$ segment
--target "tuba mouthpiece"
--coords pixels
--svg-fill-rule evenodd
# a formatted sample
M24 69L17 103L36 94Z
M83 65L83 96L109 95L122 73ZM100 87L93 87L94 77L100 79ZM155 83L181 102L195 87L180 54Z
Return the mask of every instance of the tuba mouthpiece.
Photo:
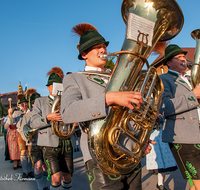
M108 57L107 54L101 54L100 57L102 59L106 59Z

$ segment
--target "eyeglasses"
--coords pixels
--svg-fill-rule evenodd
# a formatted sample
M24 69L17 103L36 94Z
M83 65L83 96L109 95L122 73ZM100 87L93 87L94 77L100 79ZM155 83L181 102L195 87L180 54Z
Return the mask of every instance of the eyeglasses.
M186 61L187 57L186 55L179 55L172 57L175 59L180 59L178 60L185 59Z

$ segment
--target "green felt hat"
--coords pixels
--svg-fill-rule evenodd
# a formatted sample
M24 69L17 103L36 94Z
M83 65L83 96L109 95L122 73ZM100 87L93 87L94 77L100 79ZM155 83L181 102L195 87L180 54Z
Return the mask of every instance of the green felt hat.
M54 83L54 82L57 83L62 83L62 78L61 78L55 73L53 73L50 75L49 76L46 86L48 86Z
M27 102L28 104L28 99L27 101L25 97L23 97L18 100L18 104L20 104L24 102Z
M172 57L180 53L184 53L185 55L189 52L185 51L183 51L178 45L172 44L168 46L167 46L165 50L165 56L164 65L166 65L167 61Z
M109 43L109 41L105 41L105 40L97 31L93 30L88 30L86 31L81 35L80 39L79 52L78 59L83 60L82 55L81 57L81 53L85 51L89 48L95 45L102 44L100 43L105 43L107 47Z
M30 98L30 103L33 104L34 104L35 99L40 97L40 95L36 93L33 93Z

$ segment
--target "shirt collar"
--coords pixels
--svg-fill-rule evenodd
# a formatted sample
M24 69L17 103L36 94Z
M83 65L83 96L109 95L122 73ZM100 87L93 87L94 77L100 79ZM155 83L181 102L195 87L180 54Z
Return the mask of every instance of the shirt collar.
M54 99L54 98L52 95L48 95L48 98L53 101Z
M85 66L85 71L102 71L101 68L98 68L89 66ZM111 72L111 70L106 68L105 69L104 73L105 72Z

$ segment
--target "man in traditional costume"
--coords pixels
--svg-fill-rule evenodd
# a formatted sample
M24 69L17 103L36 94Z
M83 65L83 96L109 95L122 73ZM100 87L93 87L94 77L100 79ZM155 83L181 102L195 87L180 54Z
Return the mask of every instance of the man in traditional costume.
M190 189L194 189L199 190L200 188L200 146L199 113L198 114L199 107L198 100L200 97L200 87L198 84L193 90L189 79L185 72L187 68L187 61L186 56L187 52L182 50L180 47L174 44L166 46L165 53L165 58L164 65L167 65L169 70L167 74L160 75L164 85L164 92L160 112L164 117L164 124L162 136L162 142L169 142L170 146L175 158L179 168L184 178L185 179L189 179Z
M54 134L51 128L51 121L62 121L61 114L60 116L59 109L51 113L51 109L53 102L57 95L52 94L53 83L62 83L63 76L63 71L58 67L53 67L47 74L48 78L47 87L49 92L49 96L46 96L38 98L35 101L32 113L31 124L31 128L40 128L38 135L37 145L43 147L43 154L44 160L47 166L48 177L52 176L51 177L51 184L50 189L70 189L72 185L71 178L73 171L73 151L72 144L70 139L64 140L60 139L59 137Z
M89 121L106 117L107 113L107 107L114 104L127 107L131 110L134 110L133 103L134 103L138 109L143 102L143 100L140 92L133 92L128 91L124 92L110 92L106 93L104 92L107 82L108 84L110 70L104 68L106 61L105 59L101 59L101 54L108 54L106 49L109 43L100 34L94 26L86 23L82 23L72 28L74 32L80 34L80 44L78 45L79 51L78 59L85 60L86 65L85 70L95 72L97 74L89 75L82 73L74 73L65 76L63 84L63 94L61 98L61 115L64 123L68 124L78 122L86 123ZM131 172L126 175L110 175L103 173L91 156L88 146L88 135L82 130L80 143L87 174L91 190L94 189L111 189L115 190L136 189L141 189L141 171L140 164ZM126 139L122 143L131 151L135 145L131 142ZM98 75L98 73L108 72L107 76ZM149 152L150 145L147 145L146 153Z

